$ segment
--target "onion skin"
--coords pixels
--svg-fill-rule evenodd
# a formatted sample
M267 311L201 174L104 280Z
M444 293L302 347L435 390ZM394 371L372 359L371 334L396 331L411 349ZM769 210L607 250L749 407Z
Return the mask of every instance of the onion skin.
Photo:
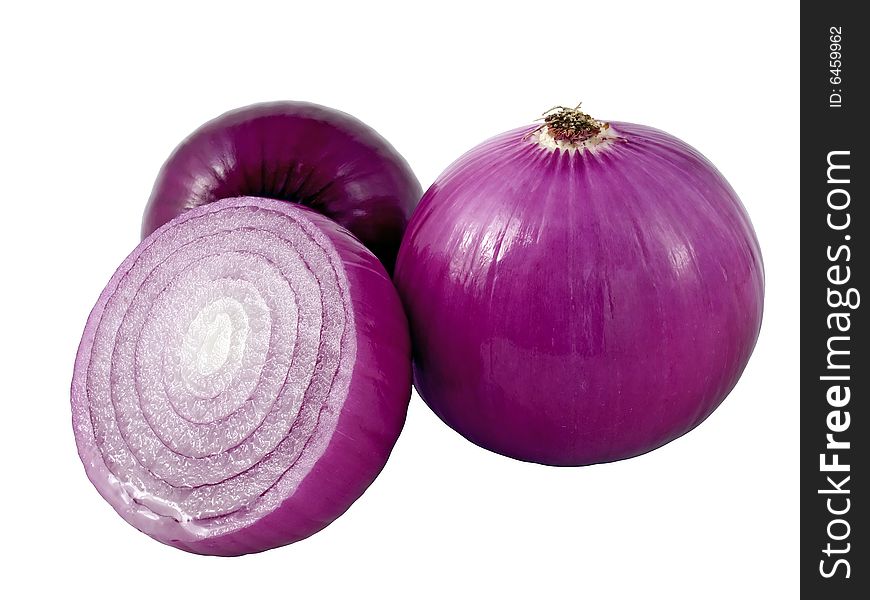
M354 236L328 218L290 203L256 198L225 199L187 212L148 237L122 264L101 295L88 320L76 360L71 392L73 424L80 456L92 484L126 521L159 541L193 553L228 556L258 552L298 541L322 529L349 508L381 471L403 427L411 390L410 339L400 301L383 266ZM269 351L254 392L230 416L203 424L217 427L218 437L235 435L225 424L252 404L252 397L267 387L268 369L274 369L280 389L263 418L237 446L254 445L270 423L293 418L287 432L267 441L275 447L268 452L252 453L252 464L237 475L220 473L214 486L169 484L171 478L199 477L206 471L168 471L170 478L154 474L171 462L184 460L194 465L230 454L236 447L201 455L168 450L186 440L146 418L148 436L123 434L133 426L119 416L129 402L147 417L149 371L142 355L148 348L147 330L160 315L160 301L147 304L148 283L162 267L173 277L158 299L174 290L185 275L207 261L218 270L232 256L259 256L248 242L261 238L267 253L284 244L302 257L310 270L280 263L277 249L263 264L265 285L258 289L267 300L278 298L279 278L266 279L273 269L285 268L296 277L287 281L298 298L291 311L297 314L291 361L284 370L276 343L281 315L272 310ZM166 488L174 495L217 491L217 503L226 509L221 520L180 511L184 519L165 512L169 499L153 495ZM307 360L312 367L298 387L302 396L296 414L275 414L289 385L295 385L291 369ZM154 433L164 443L158 449L167 459L150 463L140 458ZM290 464L274 483L258 474L267 462L285 460ZM316 339L340 330L342 339L322 340L315 356L304 342L306 330ZM224 490L248 492L246 486L256 486L249 502L237 507L235 498L219 496ZM141 301L150 321L131 331L123 325L136 318L134 309ZM135 398L121 398L126 369L136 374ZM186 251L195 257L201 246L201 257L173 271L172 259ZM318 297L298 293L313 276L321 282ZM198 287L235 284L223 276L203 281ZM290 447L285 444L297 428L309 432ZM127 365L124 348L136 346L135 364ZM111 412L101 412L98 401L110 393ZM162 388L171 389L171 373L161 368ZM218 247L236 239L245 240L233 252ZM233 389L249 372L240 370L226 389ZM255 282L253 270L242 271L237 280ZM172 365L170 350L162 351L160 365ZM111 363L100 348L110 339ZM182 332L188 325L182 320L171 328ZM111 437L124 443L110 452ZM172 336L156 340L170 349ZM296 449L297 455L282 457L285 448ZM322 306L320 317L307 306ZM305 247L318 251L304 256ZM289 242L301 238L307 246ZM246 326L256 317L248 313Z
M345 113L311 103L285 101L257 104L231 111L203 125L178 146L160 171L144 214L142 228L143 238L182 212L223 198L249 196L281 199L304 205L331 218L354 234L392 271L397 250L409 218L420 198L422 191L418 181L407 163L386 140L365 124Z
M609 143L593 150L570 151L539 146L531 125L489 139L454 162L425 193L402 242L394 278L411 324L416 387L425 401L444 422L475 444L509 457L550 465L577 466L625 459L650 451L688 432L710 415L736 384L754 348L762 320L764 277L761 254L750 220L735 192L710 162L687 144L661 131L640 125L612 122Z

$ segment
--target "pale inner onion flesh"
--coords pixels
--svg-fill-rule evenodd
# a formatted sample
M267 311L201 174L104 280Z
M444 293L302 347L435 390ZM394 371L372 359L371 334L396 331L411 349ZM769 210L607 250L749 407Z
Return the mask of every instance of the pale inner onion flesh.
M241 304L230 298L223 298L202 308L188 328L183 345L185 368L185 382L189 384L192 377L187 374L194 370L200 376L210 376L226 364L232 347L236 356L243 353L248 334L247 313ZM239 316L234 320L232 314Z

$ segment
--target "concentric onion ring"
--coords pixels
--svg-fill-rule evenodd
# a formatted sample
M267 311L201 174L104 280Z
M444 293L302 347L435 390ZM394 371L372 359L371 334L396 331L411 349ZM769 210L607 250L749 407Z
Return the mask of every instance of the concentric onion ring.
M410 395L410 347L404 314L386 272L374 256L349 233L325 217L281 201L235 197L192 210L151 234L124 262L104 290L90 316L77 357L72 387L73 422L79 451L90 479L108 502L131 524L162 542L198 553L235 555L267 549L309 536L345 511L381 470L401 429Z

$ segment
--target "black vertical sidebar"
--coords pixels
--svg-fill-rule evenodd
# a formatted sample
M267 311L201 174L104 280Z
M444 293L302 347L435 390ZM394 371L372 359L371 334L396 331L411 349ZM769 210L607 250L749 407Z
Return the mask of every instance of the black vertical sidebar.
M870 440L870 363L868 359L870 294L867 284L870 265L867 249L870 236L870 169L867 164L867 116L870 109L866 80L870 73L870 54L867 41L870 26L859 14L860 3L814 1L801 3L800 185L801 271L801 394L800 401L801 473L800 562L802 595L808 598L852 599L870 597L870 536L867 529ZM785 200L781 210L790 210Z

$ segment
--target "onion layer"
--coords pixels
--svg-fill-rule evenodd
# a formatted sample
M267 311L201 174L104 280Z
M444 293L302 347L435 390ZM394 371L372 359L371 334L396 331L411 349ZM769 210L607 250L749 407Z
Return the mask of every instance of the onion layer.
M126 521L160 541L196 553L234 555L255 552L296 541L316 532L344 512L358 498L382 468L402 428L410 394L410 345L405 318L399 300L383 267L350 233L321 215L285 202L252 198L227 199L189 211L149 236L121 265L101 295L88 320L76 360L72 389L73 424L80 455L93 485Z
M629 123L604 124L570 108L548 116L545 127L523 127L492 138L455 161L427 191L410 223L398 257L395 280L410 319L415 359L415 383L424 400L447 424L478 445L518 459L556 465L582 465L633 457L673 440L705 420L735 385L754 348L762 317L764 277L760 251L750 221L736 194L715 167L693 148L662 131Z
M392 271L399 244L409 218L421 195L420 185L407 163L385 139L372 129L350 115L327 107L301 102L273 102L253 105L229 112L202 126L177 147L160 172L144 214L142 229L143 237L188 209L228 197L251 196L281 199L304 205L331 218L352 232Z

